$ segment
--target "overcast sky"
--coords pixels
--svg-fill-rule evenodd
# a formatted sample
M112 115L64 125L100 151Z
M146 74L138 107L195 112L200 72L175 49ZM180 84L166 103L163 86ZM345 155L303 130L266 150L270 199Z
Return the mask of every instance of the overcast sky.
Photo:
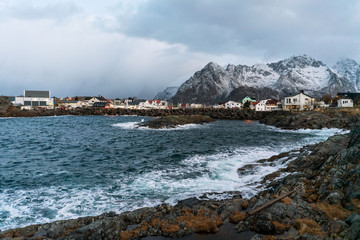
M21 95L24 89L51 90L52 94L59 97L79 95L103 95L110 98L134 96L150 98L166 87L179 85L210 61L225 65L229 63L249 65L274 61L300 54L307 54L331 66L340 58L348 57L360 62L360 1L350 0L345 1L333 0L214 0L109 0L103 1L85 0L0 0L0 95Z

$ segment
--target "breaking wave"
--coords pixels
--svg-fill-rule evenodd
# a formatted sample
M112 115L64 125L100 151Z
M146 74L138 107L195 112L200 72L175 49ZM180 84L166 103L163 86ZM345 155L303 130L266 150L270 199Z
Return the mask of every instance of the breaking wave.
M254 122L249 123L240 121L219 121L203 125L187 125L171 130L158 130L134 131L142 118L133 116L108 118L104 117L79 117L73 116L68 118L16 119L4 122L0 128L9 129L0 138L0 178L0 230L33 224L100 214L108 211L123 212L142 207L154 206L164 202L174 204L181 200L191 197L199 197L206 193L216 192L220 194L207 194L208 198L221 199L231 197L230 191L240 191L243 196L250 197L260 191L259 183L266 175L285 167L287 163L279 161L273 164L255 164L256 160L265 159L282 152L299 149L303 146L320 142L335 134L343 134L348 132L337 129L307 130L281 130ZM240 175L237 169L249 164L254 164L252 170ZM30 134L24 134L25 127ZM23 126L23 132L18 126Z

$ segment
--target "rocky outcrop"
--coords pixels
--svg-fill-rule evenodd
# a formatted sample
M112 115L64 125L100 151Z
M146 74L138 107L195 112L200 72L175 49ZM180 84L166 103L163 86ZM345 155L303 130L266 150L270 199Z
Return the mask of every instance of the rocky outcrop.
M188 109L150 109L146 110L134 109L106 109L84 108L78 108L80 109L66 110L59 109L51 110L25 110L21 111L17 109L6 114L0 115L0 117L30 117L51 116L74 115L78 116L99 115L133 115L144 116L157 117L173 115L205 115L209 116L214 119L220 119L243 120L258 120L263 118L267 113L261 113L250 110L228 109L214 109L210 108Z
M270 234L282 239L296 239L300 235L307 239L335 239L339 238L360 239L360 220L359 216L360 208L360 130L360 126L356 126L349 135L334 136L322 143L305 147L294 157L293 153L286 153L259 162L267 164L278 161L289 161L288 167L264 180L268 183L268 190L249 200L250 204L254 202L254 207L259 206L263 203L269 201L275 197L291 190L295 189L295 193L291 197L279 202L239 223L237 227L240 232L249 228L264 235L263 222L271 223L275 226ZM282 173L288 173L287 177L280 179L275 178Z
M211 122L215 121L210 117L205 115L168 115L170 116L165 116L158 118L156 118L150 121L144 123L140 123L139 126L148 127L153 129L170 128L175 128L182 125L191 124L202 124Z
M316 111L300 112L274 112L270 113L260 120L259 122L267 125L271 125L279 128L288 129L314 129L329 128L350 129L360 121L360 109L355 108L353 109L328 109Z
M12 110L13 106L13 104L9 101L7 97L1 96L0 97L0 116L5 115Z

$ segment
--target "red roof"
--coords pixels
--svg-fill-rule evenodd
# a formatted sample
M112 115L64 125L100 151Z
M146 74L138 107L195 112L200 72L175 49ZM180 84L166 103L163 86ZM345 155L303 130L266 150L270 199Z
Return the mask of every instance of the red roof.
M253 104L251 105L255 106L260 102L256 101L251 103Z
M152 104L153 100L149 100L149 103Z
M161 103L161 100L156 100L156 103L159 104Z

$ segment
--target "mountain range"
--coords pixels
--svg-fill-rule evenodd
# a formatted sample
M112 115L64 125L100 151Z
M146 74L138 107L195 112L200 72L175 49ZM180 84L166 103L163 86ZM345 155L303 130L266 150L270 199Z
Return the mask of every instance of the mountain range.
M239 101L246 96L253 97L257 99L265 99L270 98L279 99L292 94L297 93L301 90L314 97L320 97L325 94L329 94L334 95L339 92L354 92L360 90L360 65L352 59L343 59L338 62L331 68L322 62L305 55L300 56L294 56L287 59L272 63L266 64L256 64L252 66L230 64L224 67L212 62L208 64L180 86L176 93L172 96L171 100L177 102L214 104L230 100ZM168 93L167 98L171 96Z

